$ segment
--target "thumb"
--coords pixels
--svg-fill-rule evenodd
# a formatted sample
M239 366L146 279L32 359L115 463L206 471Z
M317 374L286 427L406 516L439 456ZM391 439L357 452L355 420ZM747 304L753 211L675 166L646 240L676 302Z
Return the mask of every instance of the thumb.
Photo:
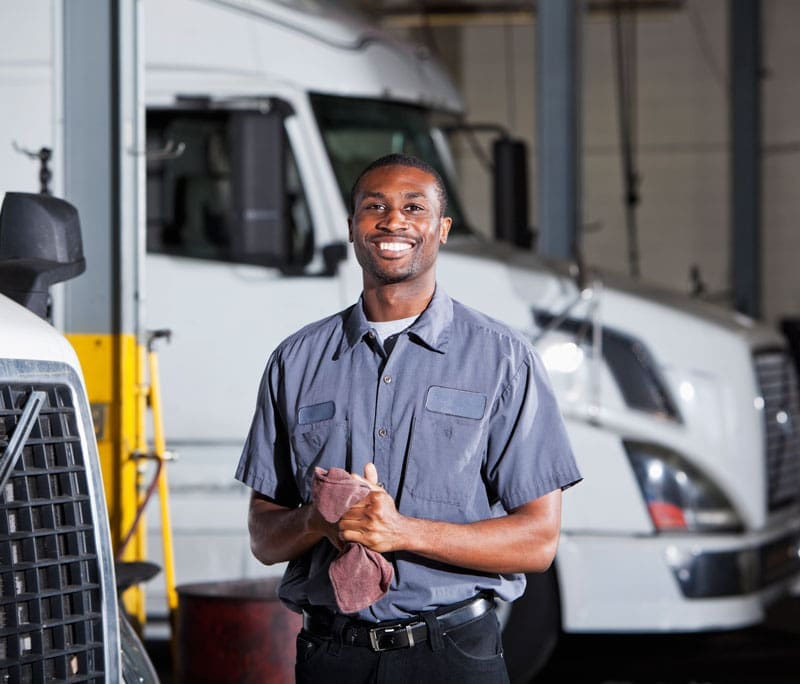
M364 476L367 481L372 485L378 485L378 475L377 470L374 464L370 462L365 465L364 472Z

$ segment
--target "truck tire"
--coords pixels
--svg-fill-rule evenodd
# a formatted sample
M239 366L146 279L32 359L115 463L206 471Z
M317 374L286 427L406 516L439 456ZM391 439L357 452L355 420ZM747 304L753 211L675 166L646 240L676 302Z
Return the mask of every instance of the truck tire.
M554 564L545 573L532 573L526 574L527 585L524 594L511 604L511 611L502 633L504 652L511 684L530 684L549 660L558 642L561 632L560 602L556 572Z

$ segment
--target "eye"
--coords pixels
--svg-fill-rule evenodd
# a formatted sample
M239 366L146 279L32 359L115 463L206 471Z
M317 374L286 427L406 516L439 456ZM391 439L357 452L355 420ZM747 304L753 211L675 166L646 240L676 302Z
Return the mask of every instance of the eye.
M417 212L424 211L425 207L421 205L417 204L411 204L406 206L406 211L413 212Z

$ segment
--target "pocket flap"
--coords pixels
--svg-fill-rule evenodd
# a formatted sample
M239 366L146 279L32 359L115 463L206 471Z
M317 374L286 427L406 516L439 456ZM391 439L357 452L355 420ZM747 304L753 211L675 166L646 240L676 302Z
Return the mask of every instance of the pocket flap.
M335 405L333 401L328 401L322 403L301 407L298 412L297 420L298 424L307 424L327 420L333 418L335 414Z
M438 413L479 420L483 417L486 404L486 395L479 393L438 386L430 386L426 398L425 408L430 411Z

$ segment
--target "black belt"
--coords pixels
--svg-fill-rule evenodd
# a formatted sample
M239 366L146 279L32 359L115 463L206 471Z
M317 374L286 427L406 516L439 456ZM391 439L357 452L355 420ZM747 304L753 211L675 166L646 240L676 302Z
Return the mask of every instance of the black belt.
M349 645L370 647L375 652L411 647L428 640L428 626L421 618L417 617L406 621L389 621L372 624L353 620L348 621L342 629L341 635L342 643ZM482 596L474 599L456 608L433 616L440 625L443 633L479 617L493 609L494 605L492 601ZM319 611L309 612L303 611L303 629L321 638L333 638L335 617L332 613Z

